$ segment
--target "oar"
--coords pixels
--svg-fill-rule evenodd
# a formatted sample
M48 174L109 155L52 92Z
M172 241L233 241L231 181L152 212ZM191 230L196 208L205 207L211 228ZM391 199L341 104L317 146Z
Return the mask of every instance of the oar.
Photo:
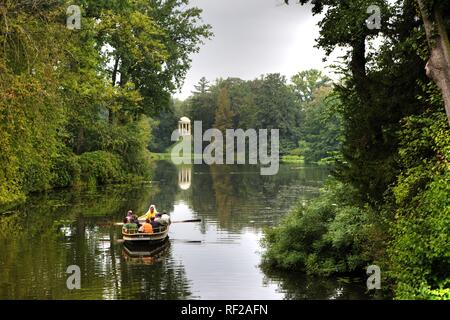
M197 222L201 222L201 219L192 219L190 220L174 221L173 220L172 224L175 223L190 223Z
M173 224L178 223L188 223L201 222L201 219L193 219L189 220L175 221L170 222ZM122 226L125 224L122 222L118 223L115 223L116 226Z
M179 243L194 244L202 244L203 242L204 241L198 240L192 240L176 239L170 239L170 241Z

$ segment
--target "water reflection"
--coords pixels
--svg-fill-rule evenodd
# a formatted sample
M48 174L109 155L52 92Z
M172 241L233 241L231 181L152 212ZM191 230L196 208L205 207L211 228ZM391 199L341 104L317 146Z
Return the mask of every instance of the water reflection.
M0 248L0 299L181 299L185 298L218 299L273 299L356 298L366 297L362 285L339 282L305 279L300 275L289 277L267 274L260 270L260 240L263 228L278 223L297 200L306 201L316 196L322 183L328 174L326 169L316 167L282 166L277 176L261 176L258 167L236 166L176 166L162 160L156 164L153 181L148 184L112 186L84 191L76 190L61 190L31 197L27 203L14 209L15 213L0 216L0 240L4 244ZM121 241L121 231L113 223L121 220L129 209L139 214L146 211L150 203L156 203L158 210L170 212L173 220L201 218L202 223L186 224L173 224L170 231L170 242L157 250L128 248ZM69 265L79 265L82 271L82 290L69 291L66 287L66 270Z
M364 278L337 277L338 278L325 278L310 276L305 274L281 272L266 270L265 272L266 276L264 282L268 284L271 283L278 285L278 290L285 293L284 299L291 300L314 300L318 299L341 300L354 300L364 298L372 298L362 284L365 280Z
M182 165L178 167L178 180L179 186L181 190L187 190L191 187L192 171L192 166L190 165Z
M170 250L170 241L167 239L164 243L156 246L136 245L132 245L124 243L123 248L123 256L125 260L130 264L138 264L153 265L164 260L169 254Z

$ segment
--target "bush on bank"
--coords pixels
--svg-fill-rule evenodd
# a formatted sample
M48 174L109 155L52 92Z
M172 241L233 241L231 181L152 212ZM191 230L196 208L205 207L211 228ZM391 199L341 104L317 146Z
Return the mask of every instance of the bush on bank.
M366 241L369 237L370 219L370 210L366 208L360 208L350 203L351 193L356 191L341 183L333 180L327 183L320 196L307 204L298 204L290 214L275 228L266 230L263 244L266 250L263 261L264 266L293 270L301 270L314 275L330 275L336 273L346 273L358 271L370 261L365 251Z

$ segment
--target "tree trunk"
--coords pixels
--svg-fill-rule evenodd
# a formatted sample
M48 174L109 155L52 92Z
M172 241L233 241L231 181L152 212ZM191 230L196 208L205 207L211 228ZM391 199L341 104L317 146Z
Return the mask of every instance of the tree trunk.
M350 66L355 82L355 88L361 100L367 103L371 102L370 84L367 77L366 68L367 61L366 56L365 37L360 37L351 43L352 51Z
M449 123L450 125L450 44L442 11L436 5L430 13L427 8L427 4L425 0L417 0L419 5L427 37L431 52L430 57L427 63L426 68L427 75L437 84L442 94Z
M112 86L114 87L116 86L117 78L117 77L119 70L118 71L119 66L120 58L117 56L114 63L114 66L112 74ZM115 117L114 112L111 108L109 108L108 121L110 125L114 124Z
M114 68L112 74L112 86L114 87L116 85L117 77L119 62L119 58L117 57L114 64Z
M79 155L83 153L85 137L84 133L84 129L81 125L78 131L76 146L76 154Z

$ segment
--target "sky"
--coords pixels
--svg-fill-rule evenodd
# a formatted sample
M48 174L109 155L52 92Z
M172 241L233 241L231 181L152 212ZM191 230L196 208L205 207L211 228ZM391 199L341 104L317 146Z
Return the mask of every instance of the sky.
M323 70L328 74L332 73L325 68L334 61L323 63L324 54L322 50L315 48L315 40L319 34L317 23L320 17L313 17L309 6L292 5L288 6L284 5L282 0L191 0L191 5L203 9L203 22L211 25L214 36L202 46L199 53L192 55L192 67L188 74L181 92L177 93L175 97L183 100L189 96L201 77L205 77L211 82L218 78L238 77L245 80L251 80L268 73L280 73L289 77L300 71L314 68Z

